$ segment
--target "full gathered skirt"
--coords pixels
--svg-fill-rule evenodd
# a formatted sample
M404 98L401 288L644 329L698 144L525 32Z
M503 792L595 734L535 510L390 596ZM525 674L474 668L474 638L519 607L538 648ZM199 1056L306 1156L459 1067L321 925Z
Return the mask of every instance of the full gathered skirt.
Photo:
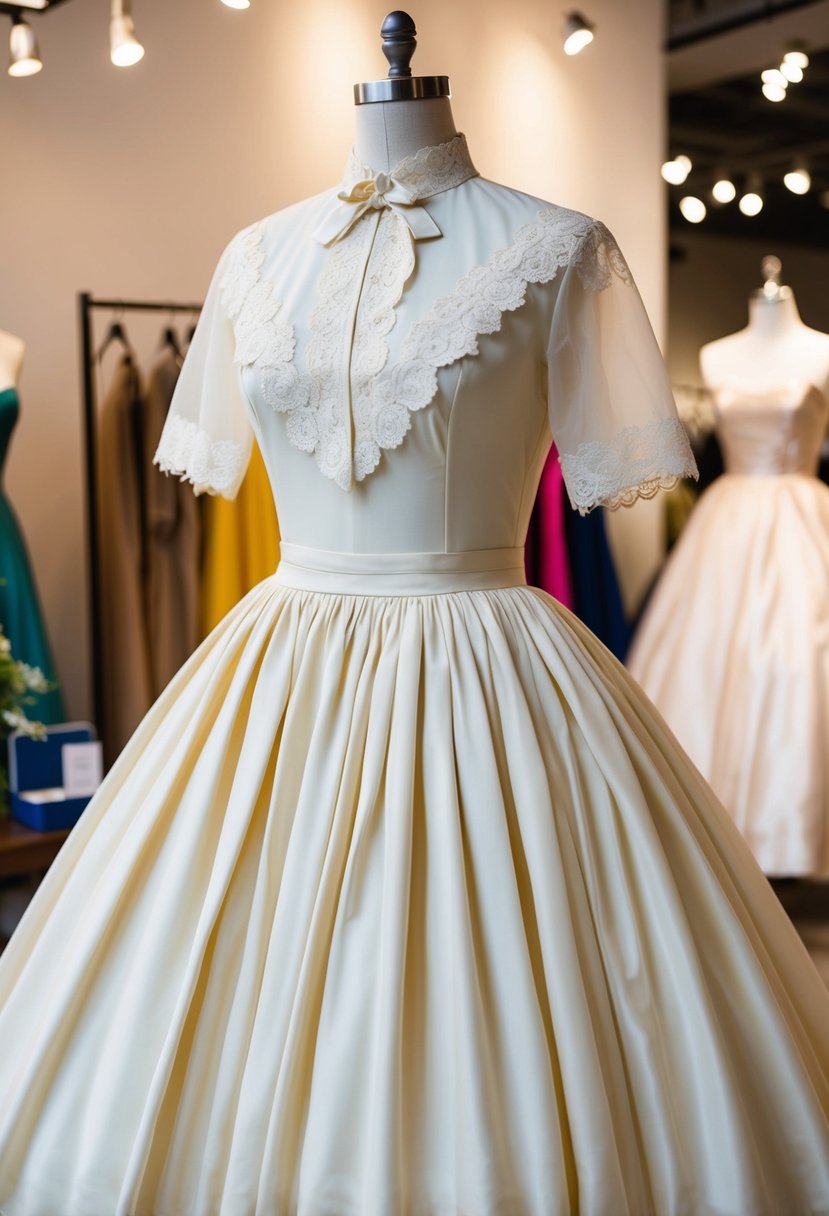
M341 595L290 589L274 577L257 586L196 652L143 722L49 873L0 964L0 1211L7 1216L784 1216L829 1213L829 1000L809 959L738 833L652 707L614 659L564 608L528 587L422 596Z
M778 876L829 876L829 489L815 477L802 475L755 476L727 475L717 480L702 496L656 588L628 659L628 666L733 817L765 873Z

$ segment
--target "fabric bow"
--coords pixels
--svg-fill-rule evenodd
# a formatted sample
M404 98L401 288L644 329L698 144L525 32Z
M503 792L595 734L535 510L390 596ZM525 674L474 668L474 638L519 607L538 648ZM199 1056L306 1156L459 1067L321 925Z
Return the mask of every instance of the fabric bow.
M348 190L338 192L336 204L315 231L315 238L325 245L330 245L346 235L357 221L368 211L388 208L400 216L407 226L414 241L442 236L441 231L424 207L418 204L417 196L392 176L380 171L374 178L359 180Z

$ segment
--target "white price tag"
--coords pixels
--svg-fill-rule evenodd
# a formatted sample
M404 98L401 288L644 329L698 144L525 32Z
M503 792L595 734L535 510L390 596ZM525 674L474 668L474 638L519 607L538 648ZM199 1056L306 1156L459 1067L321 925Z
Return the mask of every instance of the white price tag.
M64 744L61 750L63 782L66 798L90 796L95 793L103 780L103 765L102 746L100 742Z

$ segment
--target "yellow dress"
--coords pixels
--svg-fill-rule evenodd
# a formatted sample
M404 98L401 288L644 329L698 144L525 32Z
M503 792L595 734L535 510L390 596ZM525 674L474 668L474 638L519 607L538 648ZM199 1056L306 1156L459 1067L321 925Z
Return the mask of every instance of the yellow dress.
M254 445L249 466L237 497L233 502L218 496L210 496L204 504L203 527L202 571L200 587L200 616L201 634L204 638L252 588L275 571L279 558L279 529L268 475L258 446Z

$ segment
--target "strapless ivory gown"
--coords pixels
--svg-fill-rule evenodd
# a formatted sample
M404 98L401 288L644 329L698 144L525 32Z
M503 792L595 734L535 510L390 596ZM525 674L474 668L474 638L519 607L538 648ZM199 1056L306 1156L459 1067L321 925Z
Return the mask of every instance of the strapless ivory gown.
M829 996L737 831L628 674L564 608L524 583L522 544L553 427L571 495L581 509L645 495L694 467L641 302L616 244L601 224L478 178L461 138L405 161L390 178L351 162L342 187L279 213L233 240L214 279L162 439L158 462L204 489L234 494L256 431L278 499L283 561L209 636L150 712L62 852L0 963L0 1211L10 1216L792 1216L829 1211Z
M775 875L829 875L829 490L815 475L829 404L818 389L796 382L761 397L721 392L716 423L727 471L702 496L665 569L644 616L628 660L630 668L733 817L766 874Z

